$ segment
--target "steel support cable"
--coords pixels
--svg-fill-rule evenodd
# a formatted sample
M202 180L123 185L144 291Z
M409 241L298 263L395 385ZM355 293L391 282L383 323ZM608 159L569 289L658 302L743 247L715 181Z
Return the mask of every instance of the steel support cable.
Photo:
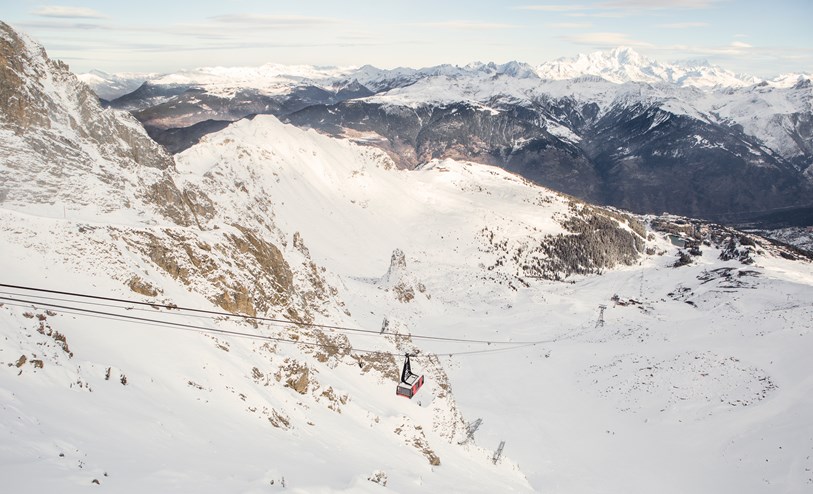
M103 307L130 311L147 312L152 314L156 314L156 308L149 309L144 307L138 307L118 305L111 303L92 302L60 297L52 297L34 294L23 294L10 291L0 291L0 296L5 295L11 297L26 297L33 298L39 301L53 301L80 304L84 306ZM201 314L185 314L180 312L168 311L163 311L159 314L211 320L223 320L216 316ZM275 322L267 323L260 321L264 325L276 327L284 326L290 324L277 323Z
M203 333L211 333L234 337L239 337L329 349L333 350L346 349L351 352L399 357L404 354L384 351L354 348L337 345L297 340L266 335L262 335L238 331L206 327L189 324L108 312L21 299L5 297L0 297L9 306L56 309L68 313L104 319L124 320L138 324L158 324L178 329ZM516 343L512 346L500 348L442 353L427 353L411 356L419 358L444 357L501 352L523 348L543 343L552 343L554 340L536 342Z
M5 288L61 295L81 298L146 306L204 314L211 316L234 317L250 320L278 323L348 332L365 333L380 336L384 336L381 331L332 325L292 321L283 319L255 316L203 309L192 308L133 300L99 296L74 292L62 291L40 288L0 283L0 288ZM410 334L410 338L422 340L440 341L497 345L511 345L545 343L547 341L503 341L445 337L416 334ZM74 303L82 303L78 301Z

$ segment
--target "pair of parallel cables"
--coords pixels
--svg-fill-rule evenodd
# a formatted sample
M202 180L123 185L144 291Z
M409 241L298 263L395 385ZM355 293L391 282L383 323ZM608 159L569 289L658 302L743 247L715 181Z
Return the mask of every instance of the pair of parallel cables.
M103 296L33 287L0 283L0 288L16 292L0 291L0 301L8 305L106 319L122 321L145 325L157 325L161 327L232 337L246 338L292 344L314 348L323 348L335 351L343 349L341 345L314 341L309 341L191 324L150 317L146 317L110 312L112 308L123 310L145 310L149 308L176 312L162 312L162 314L180 315L210 318L236 318L257 323L266 323L328 330L341 333L359 333L381 337L392 336L419 340L500 346L495 348L444 353L423 353L413 356L419 358L448 357L509 351L557 341L553 339L530 341L503 341L447 337L419 334L390 334L380 331L336 325L321 324L195 308ZM345 347L349 352L399 357L404 354L377 350ZM93 309L77 305L98 307Z

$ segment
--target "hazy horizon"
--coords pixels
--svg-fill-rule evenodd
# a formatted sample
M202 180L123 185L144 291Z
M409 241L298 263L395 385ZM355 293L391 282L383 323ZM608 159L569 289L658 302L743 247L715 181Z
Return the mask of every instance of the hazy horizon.
M503 63L514 60L534 65L564 57L627 45L646 57L663 62L698 58L737 72L769 77L788 72L813 72L813 33L807 25L813 14L813 3L801 0L777 1L767 10L763 2L726 0L630 0L545 3L470 1L429 2L424 0L384 5L366 0L339 3L322 0L286 4L256 0L211 1L162 3L146 0L136 5L87 0L58 3L27 0L4 6L4 20L42 43L53 57L67 62L76 73L96 69L108 72L169 72L203 66L257 66L270 63L330 66L425 67L447 63L461 66L475 61Z

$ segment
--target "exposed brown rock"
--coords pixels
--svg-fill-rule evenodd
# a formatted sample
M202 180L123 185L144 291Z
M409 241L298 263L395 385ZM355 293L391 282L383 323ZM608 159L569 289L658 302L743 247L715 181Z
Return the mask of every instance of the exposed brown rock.
M154 297L158 295L157 289L147 282L137 276L133 276L127 283L127 286L134 292L150 297Z
M304 394L308 391L308 387L310 383L310 370L307 365L299 362L286 359L286 365L280 368L274 377L278 381L284 380L285 386L290 388L300 394Z
M27 69L31 64L25 55L26 51L25 42L6 24L0 21L0 117L10 124L17 133L21 133L27 128L33 125L47 127L50 123L41 106L37 108L41 103L25 90L23 78Z
M269 422L275 427L280 428L286 430L291 427L290 420L286 415L278 412L274 409L272 409L271 414L268 418Z
M255 316L257 312L254 305L254 299L245 287L238 284L222 292L222 293L215 298L215 303L225 310L232 313L239 314L245 314L251 316Z
M391 354L384 354L373 353L369 354L357 354L352 357L357 361L360 368L363 373L367 373L371 371L376 371L384 378L392 381L396 383L400 381L400 370L398 364L395 359Z

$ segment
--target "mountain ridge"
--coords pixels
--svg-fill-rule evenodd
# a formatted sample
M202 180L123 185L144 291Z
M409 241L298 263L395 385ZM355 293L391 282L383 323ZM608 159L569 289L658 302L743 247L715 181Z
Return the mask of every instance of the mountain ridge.
M762 84L784 88L812 78L812 73L786 73L767 78L735 73L702 60L680 60L666 63L647 58L629 47L620 46L613 49L580 54L573 57L563 57L534 66L520 61L511 61L500 64L492 62L472 62L461 66L448 65L420 68L379 69L370 65L339 67L296 65L289 66L271 63L253 67L204 67L165 74L108 74L98 71L79 74L79 78L94 88L103 88L101 97L122 96L144 82L153 81L160 84L216 84L218 80L225 85L230 83L244 87L263 87L262 81L278 78L292 78L317 84L321 81L328 81L354 78L374 89L376 79L385 74L390 78L400 77L409 78L418 75L433 75L489 70L500 73L552 80L566 80L589 76L599 76L615 83L632 82L663 83L684 87L688 86L706 89L735 87L739 88Z
M536 70L538 75L543 79L564 80L590 75L598 76L615 83L633 82L662 83L683 87L696 87L705 89L739 87L746 87L765 82L772 85L777 85L781 79L777 78L766 80L753 76L737 74L718 66L714 66L703 60L687 60L668 63L662 63L643 56L630 47L618 47L608 51L596 51L589 54L580 54L574 57L565 57L539 65Z
M229 122L254 114L272 114L285 121L385 150L400 167L412 168L432 159L455 158L502 166L539 183L589 201L626 208L641 213L671 212L721 221L743 211L765 211L813 204L813 91L807 78L787 76L775 83L745 79L704 63L661 65L627 48L556 62L561 74L542 79L539 69L518 62L436 66L422 69L332 68L295 67L287 76L285 66L268 65L257 68L209 68L146 81L137 91L112 101L111 106L132 111L154 139L178 153ZM678 157L693 156L688 172L680 169ZM725 87L720 81L735 81L737 87ZM737 186L721 184L727 175ZM756 217L740 217L744 225ZM641 187L647 194L634 194Z

